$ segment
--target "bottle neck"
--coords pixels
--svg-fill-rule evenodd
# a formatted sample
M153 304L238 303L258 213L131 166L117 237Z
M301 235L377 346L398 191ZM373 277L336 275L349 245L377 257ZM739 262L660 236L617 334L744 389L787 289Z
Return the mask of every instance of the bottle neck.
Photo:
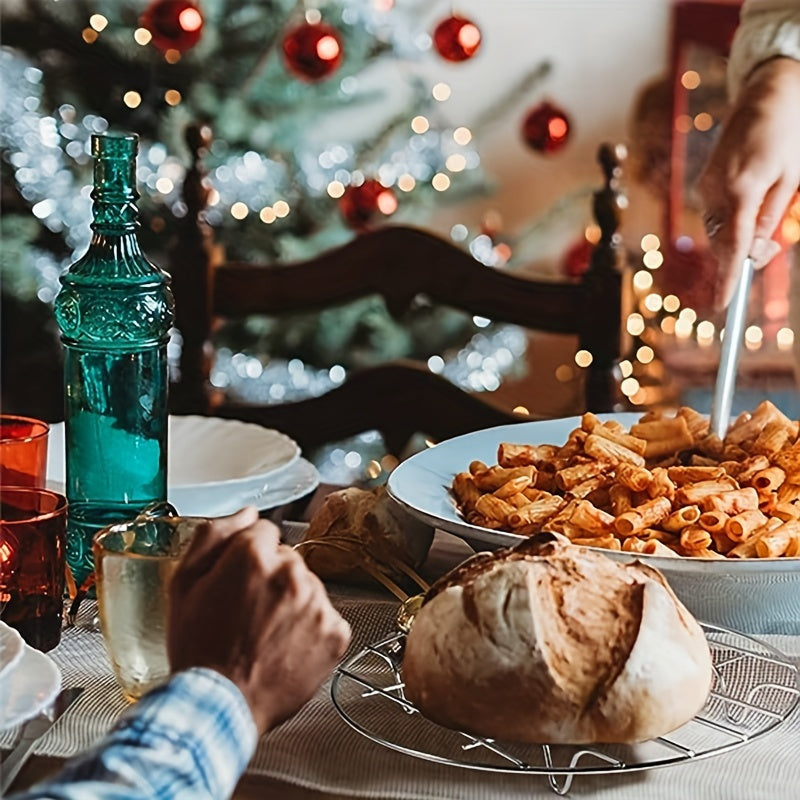
M131 262L145 259L144 254L140 246L135 225L129 229L123 229L118 226L100 226L92 223L93 233L90 243L90 251L94 258L99 258L109 262Z
M128 234L135 236L138 213L136 202L139 196L136 190L135 157L102 155L94 160L94 184L91 196L93 201L93 221L91 226L95 234L95 239L99 236L118 236Z

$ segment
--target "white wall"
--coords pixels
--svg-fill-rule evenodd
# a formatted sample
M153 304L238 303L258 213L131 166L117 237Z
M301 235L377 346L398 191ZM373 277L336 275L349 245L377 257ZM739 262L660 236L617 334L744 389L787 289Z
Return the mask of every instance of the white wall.
M595 156L600 142L626 142L632 105L640 88L666 71L671 0L459 0L456 11L472 19L484 33L481 49L471 61L452 64L432 55L425 67L432 79L447 81L454 91L442 110L454 124L467 124L497 96L498 87L506 87L543 59L553 62L550 75L506 112L477 142L485 170L498 186L493 198L479 198L458 209L447 208L439 212L436 222L445 229L456 220L475 226L488 208L500 210L506 231L520 230L535 221L561 197L588 184L598 184L601 175ZM561 152L546 156L534 152L521 141L520 127L525 112L546 97L557 103L572 117L571 139ZM657 204L631 187L633 206L625 222L633 237L659 221ZM542 251L542 257L553 257L563 249L565 231L558 231L558 218L546 239L553 253ZM431 3L429 31L448 10L439 3ZM565 212L562 219L571 230L576 222Z

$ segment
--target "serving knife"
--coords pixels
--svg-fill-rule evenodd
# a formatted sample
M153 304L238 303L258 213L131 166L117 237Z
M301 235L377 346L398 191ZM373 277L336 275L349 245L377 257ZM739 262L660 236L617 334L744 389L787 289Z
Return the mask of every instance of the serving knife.
M754 260L748 256L743 262L742 270L727 312L720 358L711 410L710 431L722 440L728 429L744 329L750 288L754 270Z
M57 721L71 705L84 691L83 687L74 687L66 689L62 689L49 709L32 718L25 723L20 736L10 754L0 762L0 797L3 797L27 760L33 746Z

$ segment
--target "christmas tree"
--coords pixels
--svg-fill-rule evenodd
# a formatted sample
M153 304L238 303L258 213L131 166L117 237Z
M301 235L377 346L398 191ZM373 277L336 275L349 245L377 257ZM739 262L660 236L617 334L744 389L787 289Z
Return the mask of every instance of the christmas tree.
M182 137L187 122L205 121L213 128L214 140L208 160L214 192L208 218L230 259L297 260L343 242L358 228L389 216L405 223L427 219L433 206L485 188L474 133L513 98L527 91L547 72L548 64L539 62L469 128L448 124L438 107L449 91L445 81L431 87L417 67L423 58L438 58L444 66L474 56L482 37L478 25L443 11L441 23L429 32L417 22L429 3L364 0L320 3L319 10L288 0L154 0L150 3L110 0L78 3L33 0L11 10L4 20L2 148L11 168L4 173L4 187L14 201L4 220L4 235L16 257L3 260L4 277L21 293L36 291L41 299L50 300L57 289L56 275L88 242L89 135L111 127L137 131L142 138L139 166L144 246L151 252L162 251L177 217L185 211L179 194L187 156ZM503 258L485 240L472 237L473 253L494 265Z
M443 2L438 15L425 0L334 0L313 5L287 0L92 0L88 2L30 1L10 6L3 20L1 138L3 160L3 292L45 319L63 269L85 249L90 233L90 135L109 129L137 131L141 138L138 172L143 247L160 263L185 208L180 192L188 158L183 134L189 123L209 124L214 138L206 159L212 193L207 218L230 260L289 262L313 256L380 222L427 223L435 207L490 189L480 169L479 132L539 85L551 66L541 59L464 125L448 119L442 104L448 97L447 71L480 52L481 24L458 16ZM283 401L325 391L346 370L396 357L422 358L459 384L474 390L494 389L515 359L498 360L496 379L476 379L474 352L484 358L501 347L517 356L524 345L523 334L420 302L400 322L392 318L377 298L367 298L341 310L284 319L256 319L221 330L212 380L244 399ZM525 135L533 148L545 153L561 147L569 131L567 118L548 106L526 120ZM510 251L492 230L472 231L458 224L451 235L488 267L503 266ZM441 65L442 80L430 81L422 66ZM29 370L41 368L31 351ZM573 199L583 204L591 186ZM267 397L265 387L284 387Z

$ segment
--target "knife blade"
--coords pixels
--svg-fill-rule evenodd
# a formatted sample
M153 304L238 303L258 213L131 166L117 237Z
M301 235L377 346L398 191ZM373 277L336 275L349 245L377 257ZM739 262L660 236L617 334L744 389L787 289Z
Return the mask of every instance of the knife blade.
M58 720L70 706L84 691L83 687L73 687L61 690L50 708L29 720L24 724L21 734L10 754L0 764L0 797L4 796L29 756L33 746Z
M753 258L747 257L742 266L742 270L727 312L720 359L711 410L710 431L721 439L725 437L730 421L730 416L747 311L748 298L754 270Z

